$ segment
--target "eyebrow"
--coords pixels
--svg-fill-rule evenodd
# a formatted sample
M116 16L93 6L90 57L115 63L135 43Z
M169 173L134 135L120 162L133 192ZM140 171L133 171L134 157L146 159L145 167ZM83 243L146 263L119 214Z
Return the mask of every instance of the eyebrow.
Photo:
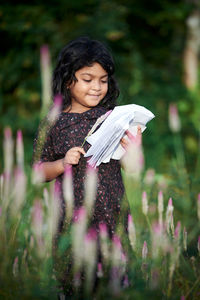
M93 74L89 73L85 72L87 73L82 73L79 75L84 75L95 76ZM99 78L108 77L108 74L106 74L102 76Z

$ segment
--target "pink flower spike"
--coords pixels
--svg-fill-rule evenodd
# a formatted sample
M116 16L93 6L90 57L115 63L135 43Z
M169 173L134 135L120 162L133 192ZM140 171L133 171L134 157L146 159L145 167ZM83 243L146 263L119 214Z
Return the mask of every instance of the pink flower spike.
M114 234L112 240L114 244L117 248L121 249L121 242L119 236L118 237L115 233L115 236Z
M48 45L43 45L40 49L41 60L44 65L48 65L49 63L49 50Z
M0 207L0 217L2 213L2 207Z
M80 222L84 219L86 215L86 211L84 207L80 207L80 208L75 210L74 212L74 216L73 221L76 222Z
M62 104L62 96L58 94L58 95L55 96L54 101L54 105L55 107L59 107L60 108Z
M148 252L147 243L145 240L143 245L142 252L142 259L145 260L147 256Z
M160 190L158 194L158 198L162 198L163 200L163 192Z
M55 197L59 197L61 189L60 185L58 181L55 181L54 188L54 193Z
M107 227L105 223L100 223L99 226L100 234L105 235L107 235Z
M97 266L97 277L99 278L103 277L103 272L102 263L99 262Z
M107 117L111 114L112 110L110 110L104 115Z
M129 287L129 283L128 276L126 273L124 277L123 286L124 288Z
M200 202L200 192L198 195L198 202Z
M185 300L185 297L183 296L181 296L181 300Z
M96 170L94 166L89 164L88 162L87 167L87 173L91 173L96 172Z
M88 231L88 233L87 233L85 238L87 242L88 241L92 241L97 239L97 234L95 229L94 228L90 228Z
M181 127L181 124L176 104L170 104L169 109L169 126L171 130L171 131L175 133L180 131Z
M170 196L168 203L168 206L173 206L172 199Z
M153 231L156 235L160 235L162 232L162 225L158 224L160 223L154 222L152 227Z
M148 204L147 193L144 191L142 194L142 211L144 215L147 215L148 213Z
M197 248L200 256L200 236L198 236L198 241Z
M23 131L19 130L17 132L17 141L21 142L22 140L22 132Z
M42 222L42 206L39 200L36 200L34 204L33 211L33 218L34 224L37 224Z
M6 139L10 139L12 136L12 132L10 127L6 127L4 131L4 135Z
M72 174L72 166L70 165L66 165L65 167L65 171L64 172L65 176L71 176Z
M128 224L132 223L133 222L132 215L130 214L128 214Z
M180 233L181 223L182 222L178 221L177 226L176 226L174 234L176 238L178 238Z

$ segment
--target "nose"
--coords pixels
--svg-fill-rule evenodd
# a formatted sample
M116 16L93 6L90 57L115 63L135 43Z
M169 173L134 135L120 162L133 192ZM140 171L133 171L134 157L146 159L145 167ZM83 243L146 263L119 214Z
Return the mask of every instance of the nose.
M99 91L101 88L101 83L97 80L96 79L93 83L92 89L96 91Z

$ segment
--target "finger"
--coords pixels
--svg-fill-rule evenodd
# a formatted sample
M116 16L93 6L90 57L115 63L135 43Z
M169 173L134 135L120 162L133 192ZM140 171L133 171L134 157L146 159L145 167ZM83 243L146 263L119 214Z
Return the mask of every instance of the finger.
M131 132L127 130L126 129L126 134L130 140L134 142L135 140L135 136L131 134Z
M137 134L139 134L139 136L142 132L141 127L139 125L137 128Z
M79 147L78 151L82 154L84 155L86 153L84 149L80 147Z
M127 149L127 148L129 144L127 140L123 139L121 139L120 142L121 146L125 149Z
M72 148L76 151L77 151L82 154L84 155L85 153L84 149L80 147L76 147Z

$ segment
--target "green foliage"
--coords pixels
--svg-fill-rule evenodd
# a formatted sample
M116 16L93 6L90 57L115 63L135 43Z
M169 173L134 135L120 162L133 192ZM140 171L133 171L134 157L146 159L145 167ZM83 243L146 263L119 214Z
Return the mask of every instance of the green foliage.
M53 67L59 51L68 41L80 35L88 35L104 42L111 50L116 62L116 76L119 82L121 93L119 104L135 103L143 105L154 112L156 118L149 127L148 132L144 134L144 147L147 154L146 165L154 168L160 172L167 169L168 159L173 154L172 143L167 124L167 111L169 102L177 102L184 120L183 129L183 134L185 138L185 145L189 160L188 165L195 166L192 162L194 157L197 153L197 145L199 124L198 115L198 89L195 95L191 95L187 92L182 83L182 58L185 36L185 20L195 6L195 2L174 1L170 0L162 2L157 0L151 1L113 0L93 1L89 0L73 1L57 1L53 0L42 3L36 0L31 2L19 1L13 5L13 1L8 1L0 6L1 23L0 28L0 37L3 42L0 53L0 62L1 66L0 75L0 128L10 125L15 133L18 128L22 129L26 143L25 155L26 159L30 164L32 153L32 143L40 120L41 94L39 54L40 47L44 44L48 44L51 52ZM2 141L2 129L0 135Z

